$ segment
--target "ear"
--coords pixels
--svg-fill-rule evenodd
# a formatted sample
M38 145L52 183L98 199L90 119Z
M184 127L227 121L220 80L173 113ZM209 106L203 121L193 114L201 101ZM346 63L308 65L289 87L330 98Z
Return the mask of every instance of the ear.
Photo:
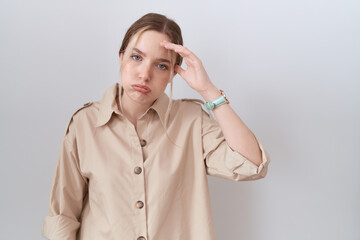
M124 54L125 53L121 52L119 58L120 62L124 61L123 60Z
M122 67L124 58L124 54L125 53L121 52L119 57L119 61L120 71L123 69L121 69Z

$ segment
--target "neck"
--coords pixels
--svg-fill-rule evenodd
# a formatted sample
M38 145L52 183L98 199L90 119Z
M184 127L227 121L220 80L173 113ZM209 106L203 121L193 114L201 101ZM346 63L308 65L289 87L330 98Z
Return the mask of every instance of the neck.
M134 124L136 127L136 123L137 121L145 112L151 105L149 104L139 103L134 101L129 97L127 96L125 92L121 95L121 102L120 111L126 116L128 120Z

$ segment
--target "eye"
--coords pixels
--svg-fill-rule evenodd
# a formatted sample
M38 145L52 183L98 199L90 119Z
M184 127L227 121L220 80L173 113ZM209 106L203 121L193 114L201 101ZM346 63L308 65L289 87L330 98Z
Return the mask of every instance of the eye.
M136 61L140 61L141 60L141 56L137 55L131 55L131 58Z
M158 64L158 67L163 70L167 70L168 68L168 66L163 64Z

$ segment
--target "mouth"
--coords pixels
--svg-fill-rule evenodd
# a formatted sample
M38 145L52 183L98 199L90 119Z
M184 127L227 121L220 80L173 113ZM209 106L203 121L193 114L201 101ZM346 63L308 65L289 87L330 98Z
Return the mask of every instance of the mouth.
M144 85L138 84L133 84L132 87L134 90L139 92L144 93L146 94L151 92L151 89L148 87Z

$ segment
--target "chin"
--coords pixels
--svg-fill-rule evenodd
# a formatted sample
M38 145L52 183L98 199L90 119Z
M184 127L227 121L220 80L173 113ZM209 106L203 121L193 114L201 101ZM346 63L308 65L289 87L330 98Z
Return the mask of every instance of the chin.
M134 101L140 103L145 103L143 104L147 103L152 102L155 100L154 97L148 94L144 94L139 92L134 91L136 92L132 92L132 94L130 95L133 100Z

